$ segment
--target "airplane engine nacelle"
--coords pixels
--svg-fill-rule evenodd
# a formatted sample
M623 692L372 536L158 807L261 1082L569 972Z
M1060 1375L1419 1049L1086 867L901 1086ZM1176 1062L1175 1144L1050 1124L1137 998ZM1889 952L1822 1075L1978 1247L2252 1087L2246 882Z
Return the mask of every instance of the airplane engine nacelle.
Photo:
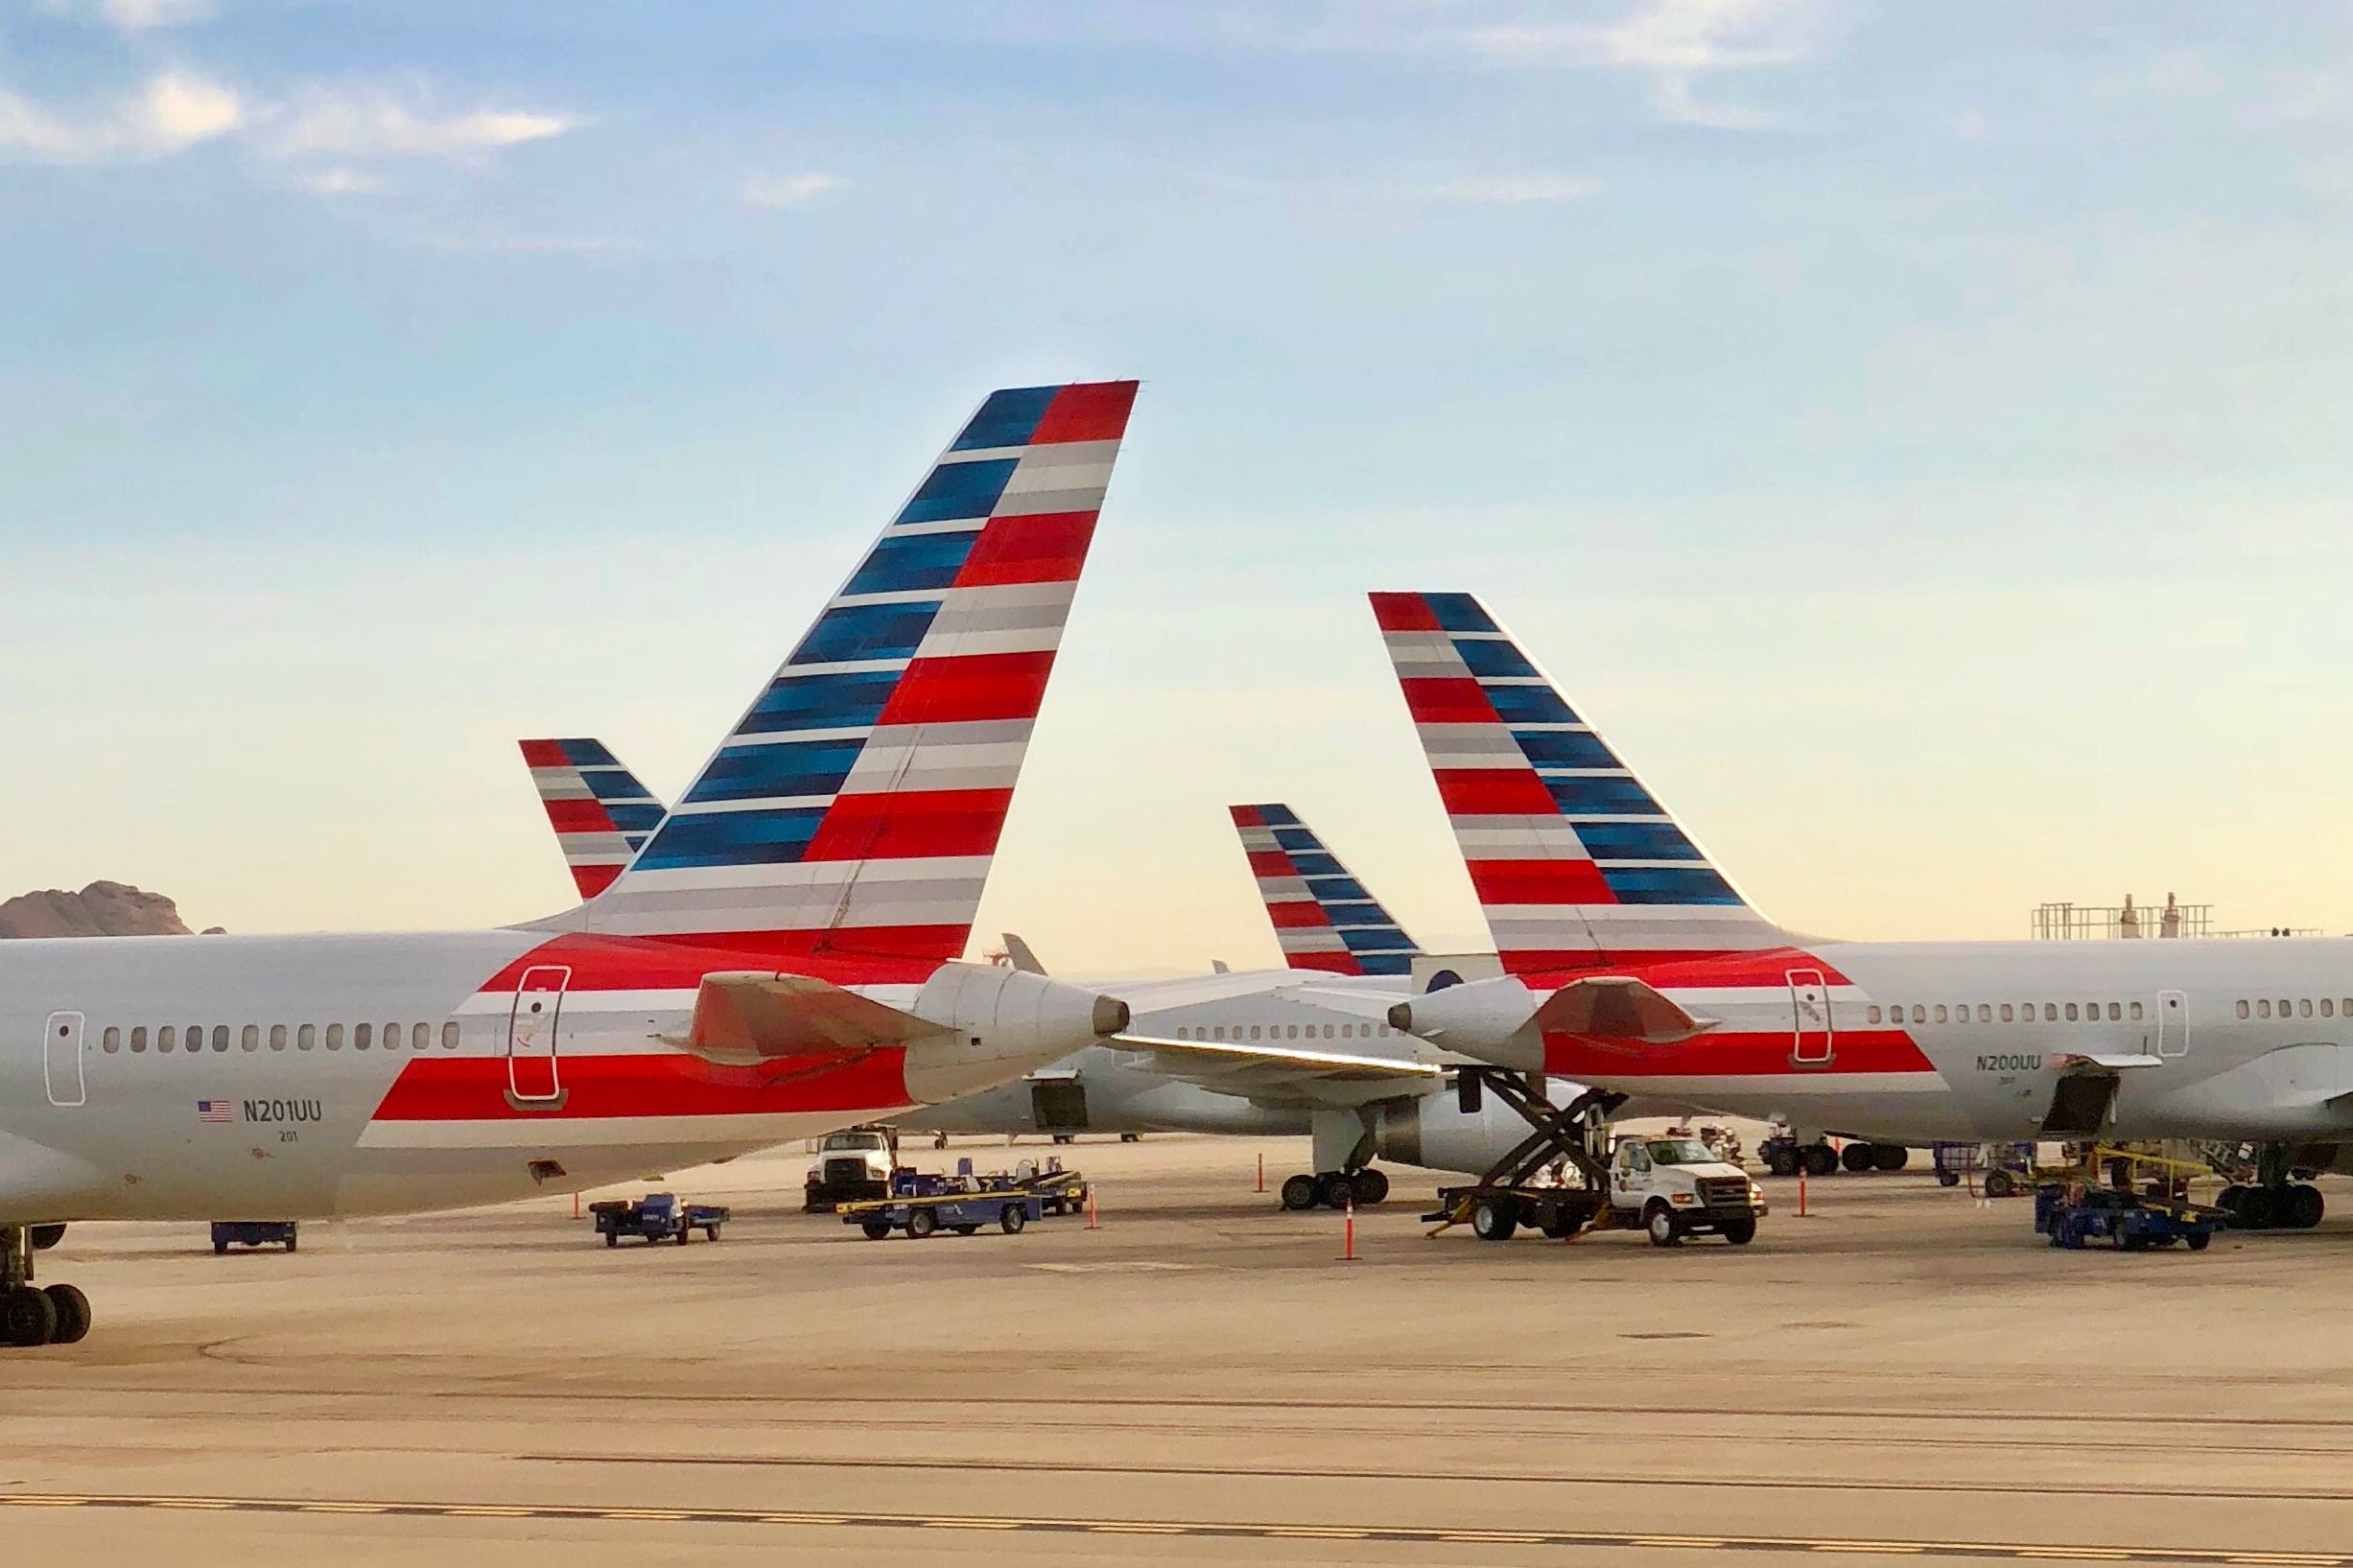
M1375 1131L1376 1157L1397 1163L1443 1171L1475 1174L1485 1171L1525 1139L1532 1132L1527 1122L1494 1094L1484 1096L1478 1110L1466 1113L1451 1088L1409 1100L1385 1103L1378 1108Z
M941 1035L920 1037L908 1042L906 1070L908 1092L918 1103L932 1103L983 1088L1072 1053L1129 1027L1128 1004L1109 995L1008 967L959 963L945 964L922 986L908 1011L944 1027Z

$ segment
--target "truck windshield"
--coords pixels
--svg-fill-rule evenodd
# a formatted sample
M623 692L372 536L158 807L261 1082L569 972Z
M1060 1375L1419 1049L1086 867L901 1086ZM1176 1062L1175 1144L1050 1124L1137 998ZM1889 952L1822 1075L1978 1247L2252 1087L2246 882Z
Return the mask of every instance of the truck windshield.
M836 1134L827 1135L820 1144L820 1153L842 1152L861 1152L882 1148L884 1142L879 1134Z
M1717 1158L1704 1143L1695 1139L1659 1139L1647 1142L1646 1147L1654 1162L1660 1165L1714 1163Z

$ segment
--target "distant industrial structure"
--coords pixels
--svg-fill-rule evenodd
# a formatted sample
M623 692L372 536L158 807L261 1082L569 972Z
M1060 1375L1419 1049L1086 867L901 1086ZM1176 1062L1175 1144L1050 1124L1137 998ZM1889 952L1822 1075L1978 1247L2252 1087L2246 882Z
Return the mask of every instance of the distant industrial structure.
M2212 904L2180 902L2169 891L2161 907L2150 907L2128 894L2121 905L2088 905L2066 901L2048 901L2035 907L2031 935L2037 940L2092 940L2318 936L2320 928L2285 926L2214 929Z

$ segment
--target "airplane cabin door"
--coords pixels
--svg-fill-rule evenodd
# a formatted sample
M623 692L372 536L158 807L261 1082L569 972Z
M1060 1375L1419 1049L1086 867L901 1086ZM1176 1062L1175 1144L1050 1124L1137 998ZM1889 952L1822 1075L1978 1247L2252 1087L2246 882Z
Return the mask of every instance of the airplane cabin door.
M50 1015L46 1022L43 1058L45 1090L50 1104L59 1107L79 1107L85 1103L82 1052L83 1048L84 1015L79 1012L59 1012Z
M2175 990L2160 991L2156 997L2157 1015L2157 1053L2160 1058L2177 1058L2186 1054L2188 1043L2185 993Z
M510 1096L516 1103L548 1109L562 1098L557 1061L557 1039L561 1006L571 971L566 967L536 967L525 971L517 988L509 1021L508 1051Z
M1785 971L1791 998L1793 1024L1792 1063L1804 1065L1822 1065L1830 1063L1834 1049L1832 1019L1825 977L1820 970L1807 969Z

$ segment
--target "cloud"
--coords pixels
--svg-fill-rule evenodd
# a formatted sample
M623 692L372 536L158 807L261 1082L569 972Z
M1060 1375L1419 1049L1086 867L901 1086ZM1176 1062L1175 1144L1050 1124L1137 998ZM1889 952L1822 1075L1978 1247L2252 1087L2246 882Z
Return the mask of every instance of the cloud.
M278 155L350 158L427 157L460 162L478 160L498 150L562 135L582 123L575 117L548 112L485 107L441 114L387 89L311 87L276 115L264 139L269 150Z
M179 69L154 75L137 93L102 107L76 112L61 111L0 87L0 156L38 162L84 164L163 157L240 129L250 116L236 90Z
M1694 84L1706 76L1792 67L1811 59L1820 49L1824 29L1819 6L1783 0L1639 0L1612 20L1481 25L1466 30L1461 40L1477 57L1504 65L1617 69L1646 74L1652 78L1651 103L1665 119L1722 130L1766 129L1779 123L1777 117L1754 108L1700 100Z
M835 175L818 172L809 172L786 176L756 178L748 182L742 190L742 200L749 206L771 209L803 207L845 188L848 182Z
M218 12L214 0L41 0L40 10L51 15L83 17L100 21L119 32L133 33L183 25L210 19Z
M1560 203L1584 199L1600 190L1600 181L1589 176L1558 175L1473 176L1435 186L1428 194L1436 199L1473 204L1504 204Z
M346 166L335 166L300 176L295 182L299 187L316 195L334 197L373 193L385 189L385 182L380 178Z

